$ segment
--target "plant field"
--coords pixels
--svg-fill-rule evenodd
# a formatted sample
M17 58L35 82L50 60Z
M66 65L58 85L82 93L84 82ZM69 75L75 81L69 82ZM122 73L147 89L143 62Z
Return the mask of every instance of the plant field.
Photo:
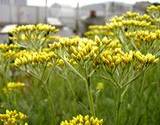
M47 24L27 25L19 26L11 31L10 44L0 44L0 125L160 125L160 64L159 60L160 52L160 6L151 6L147 8L147 14L142 15L135 12L127 12L120 16L114 17L104 25L90 26L88 31L83 38L78 36L68 37L56 36L57 29L53 26Z

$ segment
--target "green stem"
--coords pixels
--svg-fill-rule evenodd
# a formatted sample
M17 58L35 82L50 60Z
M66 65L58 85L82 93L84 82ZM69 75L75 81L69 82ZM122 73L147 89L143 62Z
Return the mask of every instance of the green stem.
M117 93L116 106L116 119L115 123L116 121L115 125L119 125L120 123L120 115L121 101L121 92L120 88L118 88Z
M77 97L72 86L72 84L70 80L69 81L69 77L67 73L64 74L64 75L60 73L58 73L59 76L65 80L67 81L65 82L67 82L72 94L75 99L77 98Z
M51 92L48 87L48 84L47 84L50 77L52 73L53 69L51 69L47 77L46 76L46 80L44 82L43 86L48 96L48 100L51 107L51 113L49 113L54 115L54 117L56 116L55 111L55 109L54 111L55 107L53 103L54 100L51 99L53 99L51 95ZM41 78L41 82L43 80L47 66L47 62L46 64L43 71ZM55 124L55 119L53 118L51 120L53 121L51 122Z
M53 102L51 94L47 85L45 84L49 81L48 80L44 81L43 80L47 66L47 62L43 70L40 78L36 76L32 73L30 72L26 72L21 69L20 70L30 75L38 80L38 85L41 81L43 88L44 86L44 90L46 91L48 97L49 103L51 107L51 113L49 114L54 114L54 116L56 116L55 113L54 108L55 110L54 105L52 102ZM49 79L49 78L51 74L51 72L50 72L47 79ZM53 122L55 122L54 119L53 120L52 118Z
M91 115L94 116L95 116L95 113L94 102L92 94L91 81L91 77L87 77L86 87L88 98L90 110Z
M85 69L85 76L87 77L85 77L78 72L72 65L65 60L66 59L61 56L59 57L70 67L73 72L74 70L74 73L78 75L85 83L85 87L86 87L87 94L89 105L91 115L95 116L95 111L93 98L92 94L91 83L91 76L93 75L94 71L94 69L92 72L88 73L88 70L86 66Z
M116 93L117 94L116 97L117 97L116 100L116 124L114 125L120 125L121 123L120 114L121 108L125 93L126 93L130 86L130 84L124 87L118 87Z
M145 80L145 72L143 72L142 81L141 80L140 91L140 95L143 96L143 92Z

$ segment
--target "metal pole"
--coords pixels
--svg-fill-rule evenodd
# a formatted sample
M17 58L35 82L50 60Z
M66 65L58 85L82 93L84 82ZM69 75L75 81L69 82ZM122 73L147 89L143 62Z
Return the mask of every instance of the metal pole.
M76 30L75 28L76 31L76 33L78 36L80 32L79 31L79 2L77 3L76 12L76 23L75 21L76 25L75 23Z
M104 3L104 16L106 21L107 12L105 11L107 11L106 7L106 3Z
M47 23L48 10L47 4L48 2L49 1L45 0L45 23Z
M12 6L10 2L9 4L9 15L10 19L9 17L9 23L12 23Z

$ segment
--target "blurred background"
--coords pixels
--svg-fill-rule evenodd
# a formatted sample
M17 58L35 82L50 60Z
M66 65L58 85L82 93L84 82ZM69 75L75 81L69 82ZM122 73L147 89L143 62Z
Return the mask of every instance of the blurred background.
M54 25L60 29L58 35L64 36L81 35L86 31L89 25L95 25L93 24L100 25L105 24L111 17L120 15L125 12L128 11L135 11L141 13L145 13L146 11L146 7L152 4L156 5L160 4L157 0L142 1L140 0L116 0L112 1L106 0L55 0L0 0L0 34L1 42L6 42L8 37L8 31L14 27L15 27L19 25L30 24L47 23L53 25Z

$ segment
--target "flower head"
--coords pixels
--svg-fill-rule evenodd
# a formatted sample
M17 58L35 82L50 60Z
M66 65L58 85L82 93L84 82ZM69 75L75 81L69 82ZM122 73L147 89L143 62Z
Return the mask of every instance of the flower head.
M68 120L62 121L60 125L102 125L103 124L103 120L101 118L100 120L97 118L92 116L91 118L89 115L84 116L80 115L79 115L75 117L74 116L72 120L66 121Z

